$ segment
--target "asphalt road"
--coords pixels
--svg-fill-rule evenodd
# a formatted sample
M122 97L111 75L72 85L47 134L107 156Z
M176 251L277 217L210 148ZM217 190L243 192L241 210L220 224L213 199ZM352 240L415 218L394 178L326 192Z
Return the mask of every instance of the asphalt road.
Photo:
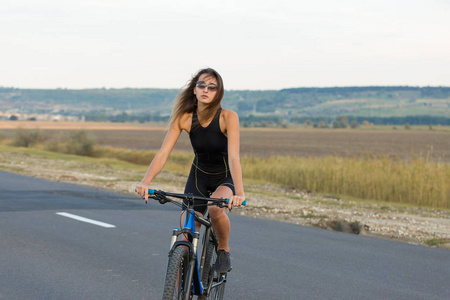
M0 171L0 299L160 299L161 295L172 228L178 226L180 213L177 208L153 202L146 205L139 199L126 199L121 195L86 187L31 178ZM238 216L230 215L232 226L231 248L233 269L226 287L226 299L450 299L450 251L366 237ZM70 218L57 213L67 213L101 222L94 224Z

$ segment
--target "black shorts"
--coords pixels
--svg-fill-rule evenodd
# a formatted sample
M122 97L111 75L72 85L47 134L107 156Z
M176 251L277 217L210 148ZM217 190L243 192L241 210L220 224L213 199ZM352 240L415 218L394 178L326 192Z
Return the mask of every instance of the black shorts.
M210 197L212 193L216 191L218 187L223 186L229 187L232 191L234 196L235 192L233 181L229 169L227 168L224 170L223 166L221 166L215 170L211 169L206 170L200 166L198 166L194 163L191 168L191 170L186 184L184 194L191 194L195 196ZM207 201L198 200L194 202L194 210L203 214L204 215L207 209ZM187 205L186 199L184 204Z

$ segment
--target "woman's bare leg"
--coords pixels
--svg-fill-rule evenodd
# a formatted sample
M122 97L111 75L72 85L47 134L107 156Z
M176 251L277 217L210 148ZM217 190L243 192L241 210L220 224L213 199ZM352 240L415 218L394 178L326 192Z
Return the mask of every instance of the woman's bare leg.
M230 221L228 216L225 211L226 208L222 208L215 206L209 206L209 213L214 230L218 239L219 246L217 250L224 250L229 253L229 247L228 242L230 234ZM210 196L213 198L219 198L230 199L232 195L231 189L225 186L221 186Z

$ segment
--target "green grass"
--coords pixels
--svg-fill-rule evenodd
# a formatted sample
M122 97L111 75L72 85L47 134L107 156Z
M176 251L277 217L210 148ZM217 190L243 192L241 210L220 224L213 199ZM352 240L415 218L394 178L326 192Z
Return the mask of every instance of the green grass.
M50 159L56 159L76 161L92 161L92 158L88 157L61 153L53 152L33 147L34 148L26 147L14 147L6 145L0 145L0 151L2 152L15 153L19 153L39 157Z
M435 238L424 241L426 242L424 243L429 246L436 246L438 245L450 243L450 239L442 238Z
M8 166L4 166L0 169L3 171L5 171L15 173L21 173L25 171L25 169L20 167L12 167Z
M0 152L13 153L17 153L52 160L59 160L75 162L79 163L79 167L82 167L87 169L91 169L94 167L99 165L119 170L132 170L145 172L147 168L145 166L133 164L128 162L119 160L115 158L99 158L83 156L53 152L42 149L25 147L15 147L0 145ZM24 168L17 167L18 170Z

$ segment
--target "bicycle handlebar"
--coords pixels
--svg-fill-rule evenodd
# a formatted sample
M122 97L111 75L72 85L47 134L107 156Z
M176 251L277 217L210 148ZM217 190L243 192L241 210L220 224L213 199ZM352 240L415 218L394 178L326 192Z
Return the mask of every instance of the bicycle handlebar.
M149 189L148 192L149 195L159 195L157 194L164 196L174 197L182 199L202 200L209 201L213 200L214 201L218 201L223 202L227 204L229 203L229 199L225 199L221 198L219 199L215 198L211 198L196 196L192 195L182 194L171 193L153 189ZM241 205L246 206L247 202L248 201L244 200Z

